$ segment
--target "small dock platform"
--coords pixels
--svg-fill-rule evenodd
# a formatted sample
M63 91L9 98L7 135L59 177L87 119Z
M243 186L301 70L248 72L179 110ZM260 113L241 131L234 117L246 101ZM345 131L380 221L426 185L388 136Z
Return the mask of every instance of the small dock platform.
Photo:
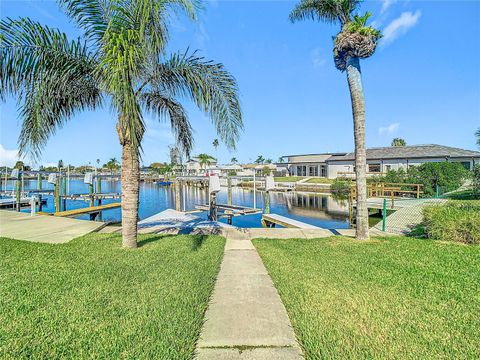
M0 237L5 237L20 240L45 243L56 244L66 243L73 239L87 234L91 232L97 231L106 225L104 222L96 222L67 218L62 218L50 216L44 216L38 215L32 216L28 213L4 210L0 210Z
M61 195L60 197L63 199L69 200L84 201L88 201L92 199L96 200L113 199L117 199L121 198L121 194L119 193L95 193L93 194L77 194Z
M278 225L288 228L309 229L320 229L313 225L309 224L296 220L277 214L263 214L261 222L264 227L272 228Z
M102 211L121 207L121 203L117 202L115 203L111 203L103 205L75 209L58 212L52 213L38 213L44 215L51 215L57 217L73 217L86 214L90 214L90 218L93 219Z
M0 209L10 209L15 208L17 203L15 198L6 198L4 199L0 199ZM31 205L31 197L22 197L20 200L20 207L30 207ZM46 199L42 199L42 204L46 204ZM36 205L38 205L39 201L40 200L36 199Z

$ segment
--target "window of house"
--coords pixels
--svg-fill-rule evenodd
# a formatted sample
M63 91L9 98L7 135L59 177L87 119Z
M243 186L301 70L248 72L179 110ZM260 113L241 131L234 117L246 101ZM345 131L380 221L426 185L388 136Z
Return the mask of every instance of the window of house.
M465 169L470 170L471 170L471 163L469 162L461 162L461 163L464 167Z
M368 164L368 171L374 173L380 173L381 171L381 165L379 164Z
M385 171L387 172L391 170L391 165L385 165Z
M306 166L297 166L297 176L306 176Z

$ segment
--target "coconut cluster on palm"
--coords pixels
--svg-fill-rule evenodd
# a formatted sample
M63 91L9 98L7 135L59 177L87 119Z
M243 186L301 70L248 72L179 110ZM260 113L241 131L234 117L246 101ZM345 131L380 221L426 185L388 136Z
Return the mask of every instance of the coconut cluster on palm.
M375 51L378 42L382 35L380 31L370 26L366 26L366 23L372 14L368 12L363 16L354 15L353 21L344 24L339 34L334 38L334 60L336 68L342 71L346 70L347 59L351 57L358 58L367 58L373 55Z

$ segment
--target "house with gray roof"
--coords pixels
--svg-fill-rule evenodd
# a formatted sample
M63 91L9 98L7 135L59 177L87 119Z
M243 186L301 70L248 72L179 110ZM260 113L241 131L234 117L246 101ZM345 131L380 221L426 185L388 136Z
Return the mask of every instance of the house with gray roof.
M402 168L406 170L411 166L417 166L427 162L440 162L445 161L460 162L466 169L472 169L476 164L480 164L480 152L445 146L432 144L426 145L415 145L399 147L385 147L369 148L366 150L367 164L367 175L379 175L385 173L389 170L396 170ZM288 170L290 175L295 176L314 176L332 178L336 178L341 176L354 177L354 163L355 155L353 151L349 153L327 153L296 155L285 156L288 160Z

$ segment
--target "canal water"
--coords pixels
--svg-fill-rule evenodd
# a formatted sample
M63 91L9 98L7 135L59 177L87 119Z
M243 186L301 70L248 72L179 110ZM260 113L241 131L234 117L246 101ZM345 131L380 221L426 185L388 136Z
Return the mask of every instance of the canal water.
M327 195L307 193L287 192L271 192L270 197L270 212L282 215L326 229L340 229L349 227L348 216L348 205L342 201L338 201ZM175 197L173 187L150 183L142 182L140 186L140 195L139 218L143 219L169 208L175 208ZM194 187L185 187L181 198L182 210L195 210L195 205L208 203L208 197L207 190ZM232 204L252 207L254 206L254 194L253 189L248 189L232 187ZM252 215L238 216L233 218L233 225L241 227L261 227L261 213ZM110 180L102 180L102 193L121 193L120 181ZM88 185L81 180L70 180L69 194L88 193ZM121 221L121 209L110 209L103 212L103 221ZM67 200L67 210L88 206L87 202ZM255 206L260 209L264 209L264 192L256 191ZM53 196L43 196L47 201L47 205L42 208L44 212L54 212ZM223 187L217 197L217 203L227 203L227 189ZM37 188L37 180L25 180L24 186L26 190ZM53 189L53 185L48 183L44 180L42 184L42 189ZM13 189L13 183L8 181L7 190ZM103 200L103 204L117 201L119 200ZM88 215L84 215L77 218L88 219ZM206 217L206 213L200 213L197 215ZM226 218L219 221L226 222ZM22 211L30 211L26 209Z

